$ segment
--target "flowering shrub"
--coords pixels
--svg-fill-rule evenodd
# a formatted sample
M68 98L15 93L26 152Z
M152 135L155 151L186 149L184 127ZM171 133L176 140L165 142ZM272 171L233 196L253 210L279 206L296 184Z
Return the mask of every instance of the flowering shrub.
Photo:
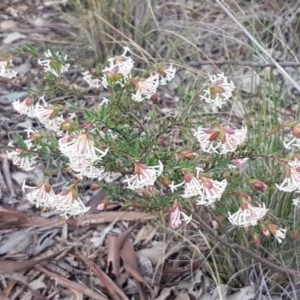
M257 198L257 193L268 193L269 187L264 181L257 178L249 178L248 168L254 160L260 157L259 152L247 145L248 131L245 125L235 129L233 125L200 117L190 122L188 116L191 107L197 107L197 102L201 101L222 109L233 94L235 86L223 73L210 76L208 81L196 95L183 101L183 114L175 117L161 118L154 108L150 114L144 108L160 93L162 86L166 85L175 77L176 69L172 64L159 65L144 72L134 70L134 62L127 47L122 55L109 58L103 66L98 66L89 70L82 68L82 77L88 86L99 91L107 90L110 97L91 101L80 91L73 88L68 90L68 97L64 98L64 90L56 91L59 100L56 101L52 91L46 91L42 94L32 93L22 100L16 98L12 107L20 114L36 120L39 126L27 129L25 135L17 136L18 145L13 139L8 145L7 155L14 165L27 171L32 170L38 162L45 160L49 168L45 170L46 180L36 187L27 186L24 181L23 189L29 202L37 207L53 209L66 218L87 213L89 209L80 198L80 188L83 181L87 181L92 185L107 190L107 198L121 198L129 201L138 195L142 204L159 203L154 209L168 208L170 216L170 224L173 229L193 221L192 216L185 214L185 206L193 207L195 213L202 207L211 207L215 214L226 213L227 223L239 227L252 228L254 240L258 243L257 233L275 237L280 244L285 237L287 230L273 223L274 217L264 203ZM290 128L293 138L289 143L283 143L284 147L292 151L288 159L273 157L276 162L286 167L286 177L281 184L273 184L279 191L292 192L300 190L300 161L294 151L299 148L299 125L295 122L288 122L268 134L271 136L284 127ZM68 71L77 62L49 49L38 62L44 69L48 85L62 82ZM10 78L17 76L10 59L1 59L0 64L0 76ZM65 173L69 181L63 188L52 187L52 180L60 173ZM175 130L183 144L178 146L170 141ZM300 199L296 198L292 204L299 206Z

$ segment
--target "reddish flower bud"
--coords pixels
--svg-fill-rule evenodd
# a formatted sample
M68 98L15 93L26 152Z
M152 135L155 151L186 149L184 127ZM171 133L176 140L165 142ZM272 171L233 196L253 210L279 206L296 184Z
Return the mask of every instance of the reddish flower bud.
M24 99L24 104L25 102L26 106L30 106L33 105L34 102L33 97L28 97Z
M253 239L256 245L261 245L261 242L260 235L255 233L253 236Z
M268 188L268 184L267 186L264 182L257 180L250 180L250 181L257 190L266 191Z
M167 189L169 186L172 182L169 178L163 177L162 179L162 183Z
M162 137L158 139L158 143L161 144L162 144L166 141L167 137L166 135L166 137Z
M188 159L191 159L199 155L196 154L196 153L191 150L184 150L179 153L184 157Z
M221 132L216 131L212 131L214 132L210 135L209 140L209 141L213 141L217 139L220 133Z
M239 196L243 199L241 200L246 200L246 202L249 201L251 202L252 200L251 196L248 194L244 192L239 191L238 194L239 192Z
M155 94L150 97L152 98L150 98L153 103L158 103L160 99L158 94Z
M291 131L293 132L291 133L295 136L293 137L300 138L300 124L297 124L297 125L293 127Z
M265 236L269 237L271 234L269 230L265 225L263 228L262 226L262 232Z
M61 125L61 129L64 131L70 132L73 127L73 126L72 122L66 121L68 122L63 122Z
M98 184L94 183L93 182L90 186L91 191L92 190L96 190L100 189L100 186Z
M294 230L291 236L292 240L296 240L299 236L299 231L298 230Z
M191 181L193 177L194 176L190 173L186 172L184 175L184 181L187 183Z

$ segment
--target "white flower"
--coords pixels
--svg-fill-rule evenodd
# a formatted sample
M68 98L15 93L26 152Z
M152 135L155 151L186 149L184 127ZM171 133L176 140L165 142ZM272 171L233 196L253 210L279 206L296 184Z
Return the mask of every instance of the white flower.
M282 240L285 239L286 235L286 233L287 229L282 228L278 228L275 233L274 236L280 244L281 242L282 244Z
M130 56L126 56L127 52L130 52L130 49L128 47L124 47L124 51L122 55L121 56L117 56L109 59L108 60L109 65L105 68L102 71L104 75L103 74L102 81L102 85L106 88L112 84L112 85L119 84L123 87L127 83L131 76L131 72L134 65L134 62Z
M55 131L57 133L61 134L61 131L60 131L62 123L64 122L64 118L62 116L58 116L58 109L53 106L47 104L45 100L43 95L36 104L35 106L35 110L36 116L41 123L44 124L47 129Z
M132 79L131 82L135 85L136 89L136 93L132 95L132 99L135 101L140 102L146 99L150 99L152 95L154 95L159 85L159 74L155 73L151 73L150 75L151 76L146 79Z
M224 73L220 73L222 74L212 75L208 78L210 82L208 88L204 90L204 95L200 96L201 99L203 99L208 103L214 103L216 107L220 107L232 96L232 92L235 88L233 83L232 81L228 82L227 77L223 75L225 74Z
M192 214L191 216L187 216L182 210L182 207L179 201L177 200L176 199L171 209L170 218L171 223L171 227L174 229L181 225L182 223L183 222L187 224L192 221Z
M33 190L30 192L26 193L26 198L29 202L29 203L38 207L42 206L43 207L54 207L54 203L56 195L55 194L51 186L46 182L41 184L37 187L26 186L24 181L22 188L23 192L25 192L28 190Z
M34 165L38 162L37 161L38 155L30 155L29 152L30 154L31 141L27 140L29 141L23 141L27 144L28 150L24 150L16 148L13 151L7 150L7 153L8 159L12 160L13 164L21 168L26 171L29 171L35 169ZM11 140L8 145L10 147L14 147L13 143Z
M194 135L197 139L203 152L212 153L225 154L229 152L234 152L240 144L241 145L245 140L247 133L247 128L238 129L234 130L229 127L224 127L218 126L217 128L211 129L200 127L196 130L194 130Z
M106 155L109 149L102 150L96 147L93 139L91 135L83 130L79 132L75 132L70 135L66 135L59 140L59 148L62 153L66 156L72 160L72 164L77 159L83 158L88 161L94 162L99 160Z
M90 87L93 87L98 88L102 86L102 81L94 75L88 71L86 71L81 74L85 77L82 78L88 83Z
M223 193L227 186L227 182L225 179L221 182L210 179L204 176L200 175L200 172L203 171L201 168L197 168L197 173L196 177L189 173L188 172L184 174L184 181L181 183L176 185L172 182L169 186L172 192L184 184L184 194L180 195L184 198L190 198L196 196L200 197L197 201L197 205L210 205L212 204L221 198Z
M291 192L295 191L300 192L300 160L295 159L295 160L288 162L286 166L288 167L287 176L281 184L282 185L278 185L276 184L277 187L280 191Z
M165 85L169 82L175 77L176 69L171 63L169 66L166 66L159 69L158 72L160 76L160 79L159 84L161 85Z
M295 207L300 207L300 198L299 197L294 199L293 200L293 205L297 206Z
M20 100L14 100L14 102L12 104L13 108L18 112L23 115L26 115L31 118L35 118L36 117L36 113L34 105L34 101L32 97L26 97L25 99L20 102Z
M245 171L247 167L248 158L246 157L247 158L237 159L232 159L231 162L233 163L228 165L228 166L230 169L234 169L238 168L241 171Z
M253 226L257 225L257 223L260 219L264 217L268 211L268 210L263 203L262 208L260 204L259 207L255 207L248 203L243 203L239 209L238 211L233 214L232 215L229 211L228 213L229 215L228 220L229 220L231 224L238 226L244 227Z
M66 190L57 195L56 194L55 203L55 208L60 212L61 216L68 218L71 216L74 216L81 215L87 212L90 208L85 206L79 197L78 194L77 190L75 188L71 188L68 190Z
M295 124L295 125L291 127L291 132L293 136L293 139L289 142L287 143L283 142L285 148L287 149L300 148L300 124Z
M9 68L11 66L13 66L12 61L13 60L3 59L5 60L0 60L0 77L3 77L11 79L11 78L16 77L16 76L18 72Z
M126 180L125 178L124 182L127 183L127 188L134 190L136 190L144 187L153 186L158 177L162 174L163 170L163 166L161 162L159 161L158 160L159 165L153 166L148 166L144 164L137 162L135 164L135 175L131 176L130 177L126 175Z
M67 54L66 56L62 56L57 50L56 55L57 58L54 57L51 52L49 48L48 51L44 53L46 59L38 59L38 63L44 67L44 71L52 73L54 76L59 77L60 77L62 73L67 72L70 66L70 64L63 64L62 61L65 61L67 58Z
M293 139L289 142L287 143L283 142L285 148L287 149L300 148L300 139L295 137L293 137Z

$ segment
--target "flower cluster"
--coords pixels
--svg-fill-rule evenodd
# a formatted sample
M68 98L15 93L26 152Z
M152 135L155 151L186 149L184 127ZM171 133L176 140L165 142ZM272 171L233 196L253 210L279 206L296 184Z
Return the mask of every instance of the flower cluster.
M45 59L38 59L38 63L42 66L44 67L44 71L52 74L57 77L60 77L61 75L69 70L70 64L68 63L64 63L67 59L67 54L66 56L62 56L58 51L56 53L48 49L48 51L44 53L45 57Z
M11 59L6 58L0 58L0 77L3 77L11 79L12 78L16 77L16 76L18 72L14 70L13 70L9 67L13 66L12 61Z
M104 167L99 168L95 166L108 152L109 148L107 147L98 147L95 145L95 141L91 133L87 130L83 129L83 130L69 134L67 133L62 137L58 140L60 150L62 154L69 158L69 164L73 171L77 173L80 177L84 176L90 178L97 178L100 180L105 176L106 176Z
M292 161L290 161L286 164L287 172L287 176L281 184L279 185L276 184L277 188L281 191L290 192L296 191L300 192L300 160L296 159Z
M161 135L165 140L171 127L178 127L183 136L186 128L183 118L179 117L172 123L147 140L151 133L146 127L141 131L131 125L139 123L140 113L130 118L130 123L124 124L128 115L125 111L131 109L127 104L156 98L159 87L167 84L175 77L176 69L173 64L161 65L137 75L133 73L135 64L129 49L125 47L122 54L109 58L105 64L82 72L83 78L90 87L108 89L109 100L104 97L100 104L97 97L91 98L84 95L77 98L78 92L71 101L62 99L59 105L55 100L48 101L46 96L38 97L29 96L22 100L14 100L13 108L20 114L36 120L33 124L42 125L43 131L27 130L27 140L18 139L21 145L16 147L12 140L8 145L15 148L7 151L7 155L16 166L29 171L35 168L40 153L50 161L51 171L55 172L61 167L68 171L65 175L76 177L76 182L70 182L64 189L56 191L47 180L36 187L23 184L23 190L29 203L36 206L53 209L66 218L83 214L89 210L84 204L80 197L77 186L79 181L85 177L98 187L122 177L119 184L128 188L127 193L153 195L160 193L165 197L178 190L178 194L172 196L173 205L169 211L171 228L176 228L183 223L188 224L193 219L184 212L182 203L190 198L197 209L205 211L209 205L213 210L224 203L224 193L230 196L236 187L235 178L241 179L243 174L248 177L245 182L260 193L267 190L269 186L260 180L249 178L251 172L247 170L248 160L253 158L252 152L245 151L247 135L247 126L235 129L231 126L200 120L192 133L197 146L187 149L181 148L162 156L164 139L155 144ZM264 234L273 236L280 242L285 238L286 230L265 220L268 210L264 203L255 204L247 193L240 191L241 203L237 212L229 214L228 220L233 225L243 227L260 225ZM221 108L232 95L235 86L223 73L210 76L208 84L203 90L200 98L213 106ZM47 81L57 77L56 81L63 80L62 75L69 70L71 60L67 60L67 56L48 50L38 62L48 74ZM291 192L295 191L300 192L300 160L294 159L286 163L287 173L285 180L277 186L279 190ZM288 149L300 147L300 126L295 123L289 123L294 138L284 146ZM10 60L0 60L0 76L11 78L16 76L16 72L10 69L12 65ZM171 179L176 179L173 174L183 174L182 182L176 183ZM158 181L163 172L171 178L164 178L162 184ZM133 113L144 104L134 104ZM50 153L53 149L60 154L52 157ZM300 200L294 199L294 204L298 207ZM224 158L227 164L219 163ZM141 129L145 124L138 124ZM201 153L194 149L201 148ZM96 180L104 182L95 184ZM227 155L222 158L216 155ZM196 167L200 163L203 168ZM229 183L231 188L226 190ZM223 176L219 172L222 168Z
M36 132L34 131L30 128L29 128L25 131L27 131L27 138L24 142L24 147L22 148L15 147L13 141L8 142L8 146L13 148L13 150L6 150L8 159L12 160L13 164L17 166L26 171L30 171L34 169L36 164L37 164L38 155L34 153L40 149L39 145L34 143L34 142L36 138Z
M44 207L48 208L55 209L59 212L61 216L67 218L71 216L77 216L86 213L90 208L85 206L79 197L76 185L73 186L63 191L59 194L55 194L51 186L47 180L36 187L32 187L25 184L24 181L23 187L23 191L26 192L26 197L30 204L34 205L37 207Z
M127 187L132 190L137 190L146 187L151 188L154 184L158 177L162 174L163 170L163 166L161 162L159 160L158 162L159 164L155 166L148 166L139 162L135 162L135 169L134 171L135 175L130 176L126 176L126 178L123 182L127 183Z
M208 87L204 90L204 94L199 97L204 100L208 103L214 103L215 106L220 108L232 95L232 91L233 91L235 87L232 81L228 82L228 80L226 76L224 76L224 73L220 73L222 74L212 75L209 78L209 82Z
M224 191L226 189L227 183L226 178L222 181L216 181L209 178L199 173L203 171L201 168L197 168L197 173L195 177L192 173L186 172L184 175L184 181L176 185L172 182L169 186L173 193L178 187L184 186L184 193L180 196L185 198L198 197L197 205L211 205L221 198Z
M182 207L181 203L177 200L176 199L171 209L170 217L171 225L172 228L175 229L181 225L183 221L186 225L187 224L192 221L192 216L188 216L182 211Z
M260 220L267 214L268 210L265 206L265 204L257 206L253 206L252 204L243 202L245 203L242 203L238 211L233 214L229 213L228 211L229 216L228 221L229 219L230 223L236 226L246 227L253 226L257 225L258 221Z
M196 130L194 130L194 134L195 138L199 141L202 151L205 152L210 153L225 154L229 152L234 152L240 144L241 145L245 141L247 133L247 128L245 127L241 129L237 129L235 130L229 127L224 127L218 126L212 129L200 127Z
M134 60L126 54L131 51L126 46L122 55L108 59L108 65L99 73L97 69L93 69L92 72L88 71L84 71L82 74L85 81L92 87L98 88L102 86L105 88L112 87L116 85L123 87L130 82L135 88L135 92L131 94L132 100L139 102L149 99L157 92L157 88L161 85L165 85L175 77L176 69L172 64L164 66L153 72L152 72L145 78L132 77L131 73L134 66Z

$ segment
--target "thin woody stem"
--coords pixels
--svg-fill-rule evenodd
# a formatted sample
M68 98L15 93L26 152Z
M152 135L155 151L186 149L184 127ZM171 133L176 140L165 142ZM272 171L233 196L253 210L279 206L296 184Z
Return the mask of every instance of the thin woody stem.
M236 250L241 252L247 255L253 259L257 262L259 262L266 267L271 269L276 272L278 272L282 274L287 275L287 274L294 277L300 278L300 273L296 270L279 266L260 256L252 251L238 244L234 243L231 240L230 242L219 236L217 232L214 230L204 221L191 209L190 208L186 208L187 211L192 214L194 219L198 222L199 222L201 228L212 236L221 244L230 249Z
M236 65L254 67L258 67L262 68L271 67L275 68L276 67L275 63L269 62L255 62L251 61L235 60L219 60L215 61L215 60L209 60L205 61L190 62L189 65L195 67L206 65ZM300 67L300 62L279 62L282 68L283 67Z

